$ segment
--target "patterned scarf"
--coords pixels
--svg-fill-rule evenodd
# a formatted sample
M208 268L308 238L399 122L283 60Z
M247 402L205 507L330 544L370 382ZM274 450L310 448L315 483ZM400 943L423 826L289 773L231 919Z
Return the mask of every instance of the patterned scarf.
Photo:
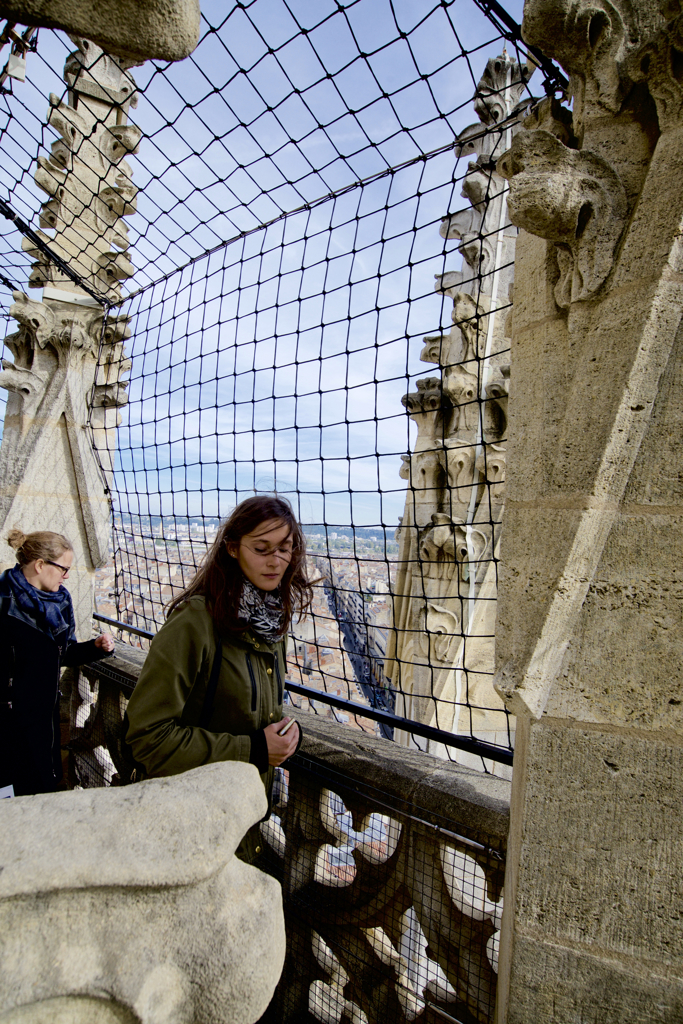
M8 581L17 605L24 617L43 631L49 633L55 638L66 631L65 641L75 638L75 624L70 594L62 585L57 592L42 591L30 584L18 564L6 572Z
M248 621L253 631L268 643L277 643L284 634L283 625L284 611L279 593L262 591L245 578L242 588L239 607L239 618L243 621Z

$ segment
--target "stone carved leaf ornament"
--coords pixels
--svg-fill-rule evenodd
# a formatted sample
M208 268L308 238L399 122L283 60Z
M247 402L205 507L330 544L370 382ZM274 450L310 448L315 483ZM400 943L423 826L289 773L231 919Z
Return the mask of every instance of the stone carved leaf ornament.
M555 297L559 307L568 307L572 302L590 299L605 282L612 269L616 248L625 226L628 211L625 189L618 175L604 159L590 152L569 149L548 131L540 130L519 133L498 165L499 172L510 182L508 208L513 224L557 244L560 278L555 288Z
M41 301L32 300L23 292L13 291L14 304L10 307L10 315L22 325L35 339L40 348L44 348L52 339L55 317L53 310L46 304Z
M445 663L452 661L456 648L460 641L460 617L454 612L438 604L428 603L421 613L422 632L419 638L419 644L422 655L430 661Z
M432 525L426 532L420 542L419 555L421 560L428 562L444 561L448 563L455 563L455 555L454 525L451 517L443 513L435 513L431 515Z
M531 76L531 72L526 64L518 64L508 56L489 59L481 79L478 84L474 102L474 108L481 122L488 125L500 123L507 117L509 110L519 102L523 95L526 83Z

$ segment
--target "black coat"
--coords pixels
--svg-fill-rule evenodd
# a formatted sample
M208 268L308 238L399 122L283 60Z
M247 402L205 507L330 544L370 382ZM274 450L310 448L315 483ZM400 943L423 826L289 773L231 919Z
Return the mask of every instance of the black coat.
M70 629L55 637L28 621L18 608L4 572L0 577L0 787L12 784L16 796L55 791L62 780L59 698L60 669L64 666L76 666L101 659L107 653L95 646L94 640L77 643Z

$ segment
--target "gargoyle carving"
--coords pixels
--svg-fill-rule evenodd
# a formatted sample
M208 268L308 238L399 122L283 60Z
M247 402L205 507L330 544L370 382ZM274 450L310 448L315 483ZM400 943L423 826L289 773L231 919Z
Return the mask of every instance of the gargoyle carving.
M444 369L443 390L450 400L454 408L454 412L451 422L451 433L456 432L460 435L476 432L479 420L478 379L475 363L465 364L458 364Z
M584 88L597 103L614 113L618 111L631 85L624 65L636 32L633 10L628 0L617 4L603 0L528 0L524 6L523 35L527 43L537 46L547 55L556 58L577 81L573 85L581 87L573 91L583 93Z
M401 456L403 464L399 472L401 478L408 480L411 488L415 493L417 500L423 500L428 497L436 501L444 482L440 447L433 450L419 451Z
M455 327L459 328L463 338L464 344L462 355L458 362L465 362L476 359L484 353L480 349L480 344L484 341L486 332L486 323L485 318L488 312L488 306L476 301L471 294L459 292L454 295L454 303L451 318ZM486 302L490 301L487 297Z
M464 179L461 195L469 200L474 209L485 215L491 199L501 191L501 182L489 171L483 169L476 164L471 163L468 168L468 172Z
M527 65L518 63L505 52L500 56L490 59L478 84L474 104L480 123L472 124L459 133L455 152L458 159L469 156L476 156L479 167L494 166L505 145L505 131L496 132L489 129L496 124L505 125L505 130L518 131L520 121L510 119L511 114L521 115L526 107L532 102L529 96L524 96L525 87L533 72Z
M13 294L14 302L10 309L10 315L20 323L34 337L39 347L44 348L52 338L54 329L54 314L52 309L44 303L32 300L23 292L15 291Z
M475 277L480 274L484 276L491 274L495 259L495 244L486 235L481 212L471 207L449 215L443 219L440 229L441 236L448 239L460 239L462 244L458 248ZM447 275L437 275L435 290L446 291Z
M560 278L554 291L558 306L567 307L571 302L590 299L606 280L612 268L615 251L626 222L627 200L624 187L618 175L605 160L593 153L568 149L552 134L544 130L518 133L507 153L499 161L498 170L510 183L508 206L512 222L532 233L557 243Z
M660 130L665 131L679 124L683 110L683 16L679 16L659 32L638 51L632 55L627 64L630 77L635 81L645 81L656 105Z
M473 477L475 466L475 449L472 445L464 444L458 437L447 440L444 450L439 453L447 472L449 488L455 492L452 496L457 503L469 503L470 490L473 484Z
M420 360L429 363L437 364L438 366L447 365L452 361L450 356L452 341L451 333L423 337L424 346L420 354ZM457 343L461 349L459 338Z
M23 401L22 412L29 416L34 414L44 394L48 379L47 372L37 372L28 368L19 366L3 359L0 375L0 387L20 395Z

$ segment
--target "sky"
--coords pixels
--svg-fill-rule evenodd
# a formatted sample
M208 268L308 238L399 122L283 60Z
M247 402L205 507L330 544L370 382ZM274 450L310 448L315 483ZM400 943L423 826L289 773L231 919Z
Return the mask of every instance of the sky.
M122 411L116 479L118 507L123 512L223 515L252 489L288 491L305 522L394 526L403 510L406 484L397 474L413 434L401 400L417 377L438 375L438 369L418 362L423 337L450 326L450 302L434 292L434 276L462 266L456 243L439 238L440 218L470 204L459 195L468 164L448 149L457 133L477 119L470 100L486 62L502 50L496 31L471 1L406 0L256 0L242 4L203 0L202 40L192 57L173 66L151 61L132 70L141 98L130 119L144 131L138 155L129 158L139 195L137 213L129 217L132 261L137 269L121 311L131 317L129 405ZM61 68L73 45L62 33L40 30L37 53L28 55L27 81L0 99L3 156L0 191L18 213L35 225L42 196L32 179L36 159L55 137L45 125L48 93L62 93ZM9 224L0 238L0 274L25 289L28 263ZM0 302L7 306L10 292L0 285ZM517 3L507 8L519 21Z

